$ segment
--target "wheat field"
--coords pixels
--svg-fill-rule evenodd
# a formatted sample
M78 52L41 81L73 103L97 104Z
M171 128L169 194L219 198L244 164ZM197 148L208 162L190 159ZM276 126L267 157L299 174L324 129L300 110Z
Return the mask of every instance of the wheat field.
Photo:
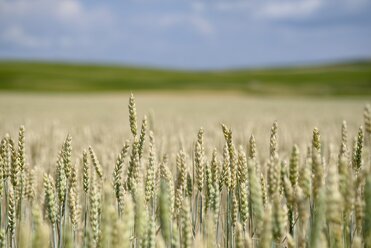
M0 100L0 230L0 247L238 247L371 247L371 108L364 99L331 99L254 97L234 94L197 94L143 93L136 95L111 94L87 95L0 93Z

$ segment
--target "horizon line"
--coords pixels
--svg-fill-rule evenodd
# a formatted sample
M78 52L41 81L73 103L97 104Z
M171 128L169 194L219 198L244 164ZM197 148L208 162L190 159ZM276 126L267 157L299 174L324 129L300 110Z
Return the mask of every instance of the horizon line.
M0 58L0 63L27 63L72 65L81 66L91 66L114 67L130 68L134 69L138 68L143 69L154 70L194 72L225 71L255 70L263 70L278 69L315 67L324 66L341 65L363 63L371 63L371 57L359 57L322 60L290 62L274 63L263 65L248 65L216 67L194 68L190 68L186 67L157 65L142 63L131 63L114 61L96 60L63 59L37 58Z

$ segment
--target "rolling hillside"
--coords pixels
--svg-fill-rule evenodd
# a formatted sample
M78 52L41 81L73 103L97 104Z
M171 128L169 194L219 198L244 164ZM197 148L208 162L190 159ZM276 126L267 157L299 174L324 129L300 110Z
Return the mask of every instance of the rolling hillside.
M247 69L216 71L189 71L157 69L134 67L98 65L37 62L9 61L0 61L0 91L66 92L86 92L141 91L175 90L238 91L251 94L288 95L371 95L371 62L347 63L330 65L299 67L263 69Z

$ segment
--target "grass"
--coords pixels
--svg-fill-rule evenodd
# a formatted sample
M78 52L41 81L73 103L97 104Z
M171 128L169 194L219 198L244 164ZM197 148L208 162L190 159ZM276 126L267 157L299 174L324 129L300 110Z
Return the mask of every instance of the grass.
M199 91L237 91L250 94L263 95L322 95L326 96L349 95L371 95L371 61L316 66L258 69L244 69L212 71L187 71L144 68L138 67L78 64L14 61L0 61L0 91L61 92L74 92L153 91L169 90L174 91L180 90Z

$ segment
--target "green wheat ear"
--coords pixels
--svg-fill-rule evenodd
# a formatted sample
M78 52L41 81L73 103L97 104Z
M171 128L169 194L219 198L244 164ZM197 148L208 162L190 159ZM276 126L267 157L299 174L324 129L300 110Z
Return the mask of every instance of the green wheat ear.
M242 146L240 146L238 152L238 171L237 176L238 174L238 179L240 183L245 182L247 181L248 175L247 160L246 155L244 151Z
M50 175L46 174L44 174L44 179L43 177L44 182L45 200L45 204L46 204L49 221L50 221L53 226L56 223L57 219L57 205L55 195L54 183L53 179Z
M313 175L312 186L312 194L314 198L317 198L319 194L319 192L323 185L324 177L324 167L322 159L318 150L314 150L313 152L312 171Z
M292 187L294 187L295 188L298 182L298 181L299 161L300 157L299 149L297 145L294 145L292 149L289 166L289 176Z
M228 148L228 146L229 145L225 144L223 150L223 159L222 172L219 181L219 191L221 191L224 185L228 190L231 186L231 175L230 160Z
M127 189L129 189L129 191L134 191L137 185L139 177L140 167L139 169L140 164L139 159L138 148L139 144L137 139L135 138L132 144L131 153L129 161L129 165L127 173Z
M20 170L21 174L24 170L26 164L26 160L25 143L25 127L23 126L22 125L19 129L18 147L18 157Z
M352 166L354 170L358 173L361 167L363 162L362 159L363 145L364 139L364 135L362 125L359 129L358 134L356 140L355 146L355 150L353 151Z
M272 126L271 130L270 141L270 146L269 150L270 154L270 157L274 157L273 158L278 156L278 123L279 122L275 121Z
M34 199L36 194L36 190L35 186L36 182L35 175L35 169L30 169L32 170L26 170L25 189L25 193L24 191L25 197L30 201L28 202L33 202Z
M145 209L145 201L143 189L143 185L140 183L136 189L134 193L134 198L135 204L134 208L135 212L134 233L138 243L139 244L144 241L147 222L147 215Z
M365 132L368 136L368 142L371 142L370 138L371 132L371 106L368 104L367 104L364 109L364 118Z
M124 161L128 153L129 147L130 149L129 141L126 141L124 145L121 150L120 154L117 157L113 173L113 182L118 208L118 212L121 214L123 207L124 201L123 203L124 187L122 179Z
M101 193L99 192L98 183L97 184L95 173L93 173L91 184L90 194L89 205L89 218L91 231L92 239L92 243L91 243L93 247L98 247L100 236L101 228L100 223Z
M8 213L8 227L11 245L9 246L14 247L16 243L16 227L17 223L16 216L16 204L15 193L11 186L9 189L9 194Z
M282 205L281 202L281 198L277 192L276 192L274 196L273 197L272 213L273 217L272 219L273 225L273 237L278 243L282 240L286 233L286 226L288 221L287 218L287 210L286 205Z
M341 134L341 142L339 152L339 159L343 156L348 156L348 146L347 148L348 136L347 125L346 121L343 121L342 125Z
M183 206L181 218L182 228L182 247L187 248L193 247L192 246L192 241L193 237L192 232L192 225L191 220L190 207L189 203L187 199L185 199L184 203L183 201Z
M140 160L144 151L144 146L147 133L148 126L147 121L147 116L144 116L143 119L142 123L140 136L139 139L139 143L138 150L139 158Z
M104 178L103 177L103 169L92 147L90 145L89 147L89 151L92 163L95 170L100 179Z
M268 162L267 166L268 166L267 176L268 190L269 197L271 197L277 192L279 192L281 176L280 175L280 162L278 158L279 157L271 157L271 158Z
M249 175L250 190L251 206L252 212L254 220L254 226L255 232L259 234L262 230L263 224L264 210L262 198L261 186L259 178L256 174L255 169L255 162L251 160L248 161Z
M153 199L155 192L155 184L156 180L155 176L156 166L156 152L154 135L152 131L150 131L149 134L149 151L148 164L146 170L145 192L145 198L148 203L151 199Z
M176 159L176 165L178 170L177 185L177 189L186 189L187 183L187 174L186 155L184 151L185 150L180 150L177 154Z
M195 166L197 174L196 175L196 179L197 187L200 192L202 192L204 184L204 180L205 160L204 156L203 137L203 129L201 128L198 133L198 139L195 146Z
M8 141L9 143L10 157L11 165L10 172L11 182L14 190L17 191L20 184L20 163L19 159L17 155L17 150L14 142L10 137Z
M84 150L83 153L82 161L83 167L83 189L85 193L88 193L88 190L90 186L89 166L88 159L88 154L86 150Z
M214 194L214 187L212 179L212 174L211 165L210 163L206 163L205 165L205 169L206 189L206 199L205 210L209 210L213 204Z
M318 153L321 153L321 146L320 133L317 127L315 127L313 131L313 135L312 142L313 154L315 149Z
M257 151L255 138L253 134L250 136L249 143L249 158L255 160L257 159Z
M128 104L129 114L129 120L131 131L134 137L138 136L137 135L137 115L135 101L134 95L131 93L129 100L129 106Z
M59 207L63 209L65 201L66 197L67 183L67 178L65 168L63 163L63 159L61 153L57 161L56 178L56 185L57 195L59 202Z
M171 211L169 203L170 199L170 194L168 185L166 181L165 180L161 180L159 200L159 207L160 213L159 217L161 226L161 232L163 237L166 244L170 244L171 238Z
M76 231L78 230L79 226L79 209L80 209L78 201L77 189L75 187L71 187L69 193L69 203L70 219L72 226L73 230Z
M0 230L0 248L5 248L6 246L6 238L5 231L2 227Z
M240 219L242 224L244 225L247 221L249 217L249 204L248 191L248 187L246 183L241 183L240 188Z
M72 137L68 134L64 143L62 147L61 156L63 160L64 169L66 174L67 179L69 179L71 175L71 170L72 164L71 160L72 154Z

